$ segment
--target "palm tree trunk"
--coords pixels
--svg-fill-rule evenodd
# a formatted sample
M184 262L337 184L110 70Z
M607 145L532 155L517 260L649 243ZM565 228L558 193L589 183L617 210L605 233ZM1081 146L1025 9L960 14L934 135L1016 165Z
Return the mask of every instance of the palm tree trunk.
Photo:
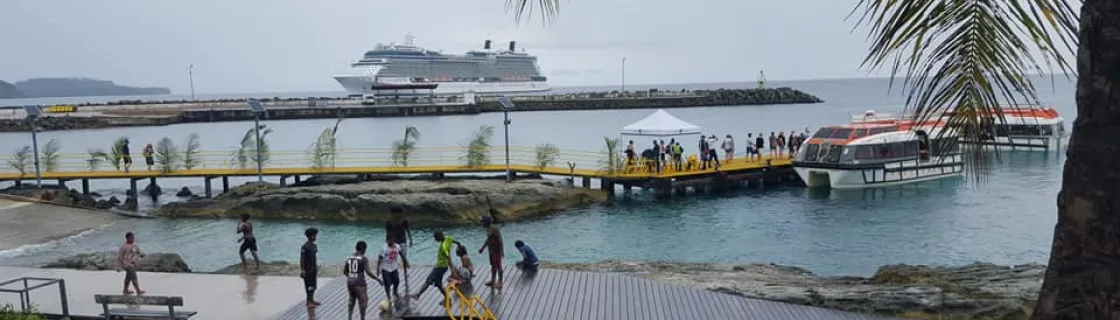
M1078 114L1074 122L1063 175L1062 189L1058 196L1058 216L1048 269L1033 316L1034 319L1120 319L1120 186L1120 93L1120 0L1084 0L1081 10L1079 44L1077 63L1078 76L1077 97Z

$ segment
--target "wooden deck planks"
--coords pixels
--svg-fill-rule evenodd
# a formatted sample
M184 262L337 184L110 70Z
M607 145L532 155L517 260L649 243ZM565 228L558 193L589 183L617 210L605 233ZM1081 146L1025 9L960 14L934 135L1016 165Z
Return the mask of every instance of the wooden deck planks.
M892 319L888 317L861 314L741 297L672 284L661 283L622 274L598 273L544 269L535 273L525 273L515 267L505 270L505 288L494 290L482 284L489 279L488 269L475 276L472 292L481 298L498 318L503 320L574 319L753 319L765 320L790 319L855 320ZM344 278L336 278L322 284L316 297L324 304L314 311L315 319L346 319L348 298ZM411 301L411 312L406 316L439 317L448 315L442 303L442 295L430 287L420 301ZM370 304L369 319L392 318L378 315L377 304L385 298L384 289L372 282L369 288ZM410 289L415 292L426 277L431 268L410 269L408 280ZM301 303L286 310L278 319L310 319L307 310ZM458 311L457 305L453 305L453 311Z

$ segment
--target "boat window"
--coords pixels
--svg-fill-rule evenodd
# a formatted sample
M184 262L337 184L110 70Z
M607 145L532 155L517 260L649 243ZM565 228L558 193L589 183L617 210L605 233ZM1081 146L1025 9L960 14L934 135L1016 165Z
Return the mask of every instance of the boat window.
M853 129L843 128L839 129L836 129L829 138L833 139L848 139L851 135L853 131Z
M858 129L855 131L855 135L851 138L854 139L864 137L868 135L869 131L868 129Z
M889 127L879 127L870 129L870 130L869 134L872 135L884 133L889 132L897 131L897 127L891 126L887 126Z
M832 134L833 131L832 128L824 127L825 128L820 128L813 136L813 138L829 138Z
M855 159L863 160L868 159L874 159L875 155L873 148L873 146L864 146L856 146L851 148L855 148Z

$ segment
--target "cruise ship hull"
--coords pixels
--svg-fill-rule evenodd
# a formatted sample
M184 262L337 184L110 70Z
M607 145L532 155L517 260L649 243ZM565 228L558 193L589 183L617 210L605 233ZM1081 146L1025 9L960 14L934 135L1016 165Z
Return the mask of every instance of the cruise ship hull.
M438 82L439 86L433 92L437 95L458 95L470 91L480 94L499 94L541 92L550 90L548 83L541 81L525 81L523 82ZM363 75L340 75L333 78L351 95L363 95L376 94L372 89L375 77ZM379 84L413 84L413 82L406 80L377 79ZM425 95L429 94L428 90L400 90L399 95Z
M933 159L929 161L912 160L894 161L873 166L852 166L812 163L794 162L793 166L796 172L808 187L829 187L833 189L854 189L880 187L884 187L958 176L964 174L964 165L962 155L958 153Z

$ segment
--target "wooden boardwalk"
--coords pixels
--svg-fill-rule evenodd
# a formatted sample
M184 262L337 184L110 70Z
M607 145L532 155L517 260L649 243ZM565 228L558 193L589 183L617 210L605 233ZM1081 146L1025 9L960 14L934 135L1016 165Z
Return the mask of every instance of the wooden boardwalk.
M480 274L474 281L474 293L480 297L498 318L503 320L596 319L663 319L668 320L693 319L824 320L851 320L894 319L889 317L862 314L748 298L702 290L681 285L666 284L621 274L542 269L534 273L524 273L513 267L507 268L504 289L494 290L482 285L488 278L488 268L481 266L475 269ZM347 295L344 278L336 278L320 285L316 298L322 303L310 316L302 302L292 306L276 318L284 320L323 319L347 319ZM412 302L408 313L394 315L378 314L377 304L385 299L384 288L373 283L369 288L370 310L367 319L427 319L447 317L438 291L431 287L420 300ZM410 270L409 283L413 292L426 276L429 269L421 267Z

